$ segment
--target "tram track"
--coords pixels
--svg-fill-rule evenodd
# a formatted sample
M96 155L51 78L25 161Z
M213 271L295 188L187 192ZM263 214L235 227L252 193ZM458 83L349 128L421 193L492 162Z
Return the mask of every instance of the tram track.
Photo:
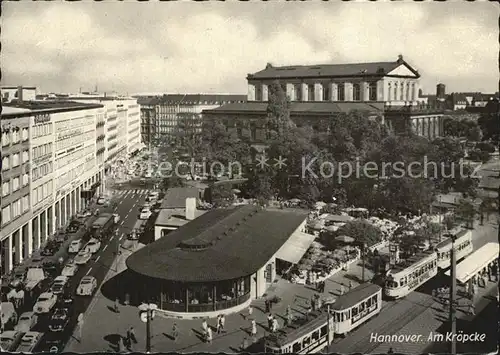
M347 339L341 339L337 341L334 341L333 346L338 345L342 346L345 341L354 341L353 344L347 345L340 350L332 349L332 350L344 353L369 353L376 349L380 344L376 342L372 342L370 338L371 334L376 333L386 335L392 335L404 327L424 312L435 303L434 298L430 298L421 303L416 303L409 301L413 304L410 309L391 318L381 324L377 323L375 327L373 321L363 325L359 328L360 329L350 334ZM392 302L389 306L382 309L378 316L386 314L390 310L404 302L410 302L406 299L402 299L397 301ZM367 335L355 334L358 332L367 332ZM371 329L367 328L367 326L372 325ZM363 339L359 339L361 335Z

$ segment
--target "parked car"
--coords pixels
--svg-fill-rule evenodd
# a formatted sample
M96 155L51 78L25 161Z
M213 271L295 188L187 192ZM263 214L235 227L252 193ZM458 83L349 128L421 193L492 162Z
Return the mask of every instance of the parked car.
M84 276L81 280L79 285L77 288L77 295L85 296L89 296L93 294L97 287L97 281L95 277L91 276Z
M18 315L15 308L14 303L10 302L1 302L0 306L1 320L2 327L8 327L12 325L12 326L16 324L18 319Z
M33 308L33 311L38 314L49 313L55 305L57 301L57 296L55 295L51 292L43 292L38 298Z
M68 248L68 253L78 253L82 247L83 245L83 243L81 239L78 239L71 242Z
M78 232L82 224L81 222L77 220L72 220L66 229L66 233L70 233L69 234Z
M139 219L141 219L146 220L150 218L152 214L152 212L148 209L144 209L140 212Z
M98 239L94 238L91 238L87 243L84 248L85 249L89 251L89 252L93 254L98 252L101 247L101 243Z
M70 260L65 266L62 271L61 275L64 276L71 277L75 275L78 269L78 265L73 261L75 260Z
M68 283L69 279L67 276L62 276L63 275L56 277L56 278L53 283L50 290L54 295L58 295L62 294L69 285Z
M92 253L88 250L87 249L83 249L75 256L74 261L74 263L77 265L83 265L87 263L91 258L92 257Z
M30 331L36 324L38 321L38 316L33 312L23 312L19 318L17 325L15 326L15 330L25 333Z
M56 262L52 260L48 260L43 263L42 268L45 272L46 274L51 275L53 277L59 273L60 269L60 265Z
M97 201L97 204L100 205L104 205L106 202L106 198L105 198L101 196L100 196Z
M86 218L92 216L92 215L91 211L87 210L84 210L84 211L77 213L76 216L78 218Z
M43 335L42 333L38 332L27 332L22 338L18 347L17 346L16 352L21 353L29 353L34 352L35 347L39 344Z
M1 333L0 334L0 346L3 351L14 352L20 343L24 333L20 331L12 330L8 331L5 331Z
M9 284L10 287L14 288L18 287L24 283L26 276L26 270L21 270L17 269L19 270L14 271L13 276L12 274L11 280Z
M119 222L121 218L119 214L113 214L114 222L115 224L119 223Z
M57 308L53 314L50 320L49 325L49 330L53 332L60 332L64 330L68 324L70 319L69 313L69 309L67 308Z
M56 253L57 249L56 247L50 246L47 245L42 251L41 254L43 256L52 256Z

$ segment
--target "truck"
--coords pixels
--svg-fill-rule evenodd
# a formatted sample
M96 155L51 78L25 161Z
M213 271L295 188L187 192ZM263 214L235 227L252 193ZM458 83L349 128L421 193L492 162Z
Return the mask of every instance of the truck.
M45 273L43 269L39 267L32 267L27 270L27 273L25 283L25 290L30 291L32 290L39 285L42 281L46 279L46 277Z
M102 213L92 225L92 236L97 238L100 239L104 236L112 232L113 228L115 225L115 217L113 214L107 213Z

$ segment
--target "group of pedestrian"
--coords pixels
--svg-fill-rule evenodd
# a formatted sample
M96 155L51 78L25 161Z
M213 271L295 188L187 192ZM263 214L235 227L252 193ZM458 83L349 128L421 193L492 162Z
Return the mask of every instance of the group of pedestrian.
M204 339L207 343L211 344L213 339L212 329L208 324L206 319L204 319L202 323L202 327Z
M118 352L120 353L124 351L126 349L130 351L132 350L132 344L137 344L138 342L136 337L134 328L131 326L127 331L125 337L121 336L119 337L118 342Z
M277 318L271 313L269 313L267 318L268 324L268 328L271 333L275 333L277 332L279 328L279 324Z
M317 292L322 293L324 293L325 289L325 281L319 281L321 282L317 282L316 288Z
M217 316L217 334L219 334L225 332L225 316L222 314L221 314Z

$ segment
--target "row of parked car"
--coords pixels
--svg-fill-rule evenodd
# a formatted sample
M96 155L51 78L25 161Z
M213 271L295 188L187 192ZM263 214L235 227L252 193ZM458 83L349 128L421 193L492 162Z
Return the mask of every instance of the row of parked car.
M79 266L88 262L93 254L99 251L101 242L95 238L91 238L85 245L82 238L71 242L68 248L68 253L77 255L68 261L62 270L58 264L53 262L54 270L47 270L47 262L43 262L43 268L30 267L23 275L19 270L14 286L18 289L26 288L31 279L35 279L34 270L42 273L42 281L51 279L46 277L47 271L55 272L60 271L61 274L55 277L50 285L38 287L46 290L36 298L32 311L22 313L19 318L14 320L14 329L5 331L0 334L0 345L3 351L32 352L39 345L45 333L33 329L41 330L40 321L47 322L47 331L52 334L58 334L66 329L71 319L72 313L72 305L74 296L71 291L70 286L71 279L77 272ZM97 280L91 276L84 276L76 289L76 294L80 296L92 296L97 288ZM49 241L41 254L54 255L60 246L59 242ZM74 220L67 226L65 234L76 233L82 225L82 221ZM47 350L59 350L61 340L56 335L44 342L53 344L55 349L44 349ZM38 280L38 285L43 284Z

